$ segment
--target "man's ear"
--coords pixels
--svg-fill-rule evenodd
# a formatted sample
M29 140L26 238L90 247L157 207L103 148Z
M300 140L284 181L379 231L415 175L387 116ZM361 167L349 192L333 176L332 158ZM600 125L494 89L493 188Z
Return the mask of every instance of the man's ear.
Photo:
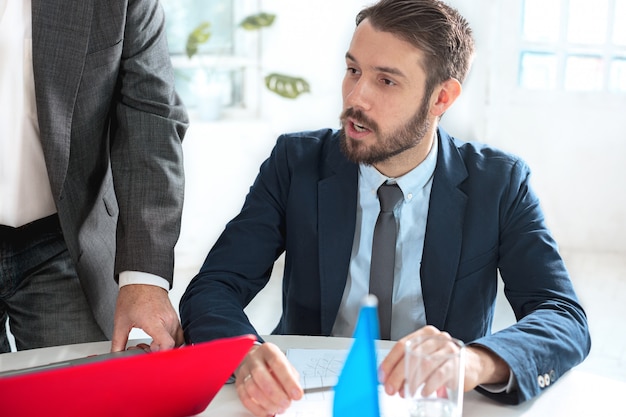
M462 89L461 83L456 78L451 78L438 85L432 95L436 98L431 107L431 114L432 114L438 117L442 116L445 112L455 101L461 93Z

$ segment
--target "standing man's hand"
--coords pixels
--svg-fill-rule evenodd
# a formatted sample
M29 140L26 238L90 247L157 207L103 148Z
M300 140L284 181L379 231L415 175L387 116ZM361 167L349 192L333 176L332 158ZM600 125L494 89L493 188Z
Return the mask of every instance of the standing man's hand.
M170 349L182 345L184 341L183 333L178 316L172 305L166 290L157 286L140 284L129 284L121 287L118 296L114 319L113 337L111 351L115 352L125 350L130 331L134 328L140 328L153 339L149 350L154 351Z

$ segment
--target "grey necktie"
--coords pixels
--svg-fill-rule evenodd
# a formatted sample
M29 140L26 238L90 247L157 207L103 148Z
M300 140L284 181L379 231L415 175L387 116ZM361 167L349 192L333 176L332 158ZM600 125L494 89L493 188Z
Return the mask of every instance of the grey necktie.
M378 195L381 207L374 231L370 272L369 292L378 298L378 311L380 326L380 337L384 340L390 340L392 301L396 240L397 229L393 209L403 195L397 184L389 184L385 183L378 188Z

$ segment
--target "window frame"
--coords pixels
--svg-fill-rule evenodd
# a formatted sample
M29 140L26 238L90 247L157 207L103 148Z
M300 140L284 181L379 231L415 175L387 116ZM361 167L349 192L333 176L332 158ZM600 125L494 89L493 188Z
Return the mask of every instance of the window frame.
M612 38L603 46L574 46L566 41L566 24L561 24L559 40L553 43L531 42L523 39L524 0L497 2L497 22L494 29L498 35L492 37L492 67L496 69L492 74L490 88L492 92L498 90L498 97L507 97L510 102L532 104L540 101L547 104L570 105L576 106L593 104L599 106L623 105L626 100L626 92L618 92L608 91L611 70L610 59L623 59L626 54L626 47L622 48L612 44ZM565 75L565 61L569 55L599 55L604 61L605 65L602 91L570 91L564 89ZM556 88L551 90L533 90L525 88L520 84L523 52L552 53L557 57L557 73ZM568 12L567 7L561 7L561 19L566 19ZM568 5L568 0L561 0L562 4ZM611 0L611 6L615 6L615 0Z

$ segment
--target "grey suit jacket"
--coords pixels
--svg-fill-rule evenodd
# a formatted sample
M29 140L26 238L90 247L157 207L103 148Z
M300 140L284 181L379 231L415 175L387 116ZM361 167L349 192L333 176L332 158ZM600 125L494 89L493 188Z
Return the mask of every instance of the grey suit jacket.
M165 36L163 13L157 0L32 0L33 64L37 110L41 137L49 178L65 239L87 297L98 322L106 334L111 338L117 290L115 277L124 270L148 272L173 281L173 249L179 234L183 195L182 141L187 125L187 115L174 90L174 79Z

